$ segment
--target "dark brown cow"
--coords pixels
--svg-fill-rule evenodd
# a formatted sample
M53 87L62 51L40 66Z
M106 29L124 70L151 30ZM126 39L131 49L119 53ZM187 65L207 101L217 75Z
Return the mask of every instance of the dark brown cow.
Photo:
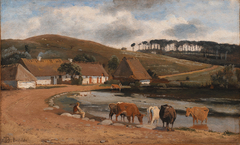
M119 103L110 103L109 106L110 111L109 116L109 117L112 121L112 116L115 114L117 114L117 104ZM121 116L121 120L124 120L125 121L126 112L124 112L120 114Z
M169 123L172 124L172 126L171 130L173 130L173 126L174 122L176 118L176 112L174 108L172 106L165 104L166 105L162 105L160 110L159 115L163 123L163 128L164 126L164 122L166 122L167 126L166 124L167 130L169 130Z
M130 122L131 116L132 118L132 123L134 123L134 117L137 116L140 123L141 125L143 121L142 120L144 115L140 113L138 108L135 104L131 103L118 103L117 105L117 109L118 113L116 115L116 120L117 122L117 118L121 113L126 112L126 115L129 122Z

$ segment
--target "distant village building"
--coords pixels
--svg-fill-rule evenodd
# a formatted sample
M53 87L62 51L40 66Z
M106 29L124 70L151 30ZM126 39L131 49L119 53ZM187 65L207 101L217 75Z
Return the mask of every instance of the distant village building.
M2 66L1 71L1 75L2 81L6 84L15 88L36 88L36 84L37 78L26 69L20 64L13 64L15 65Z
M151 79L152 79L151 77L145 69L137 58L128 58L124 57L120 63L118 67L114 73L113 75L113 79L120 80L122 82L128 81L133 82L138 81L142 84L149 84Z
M109 76L101 64L97 63L90 63L92 62L84 63L83 62L79 63L73 62L76 64L80 66L82 70L81 69L82 77L83 79L82 84L102 84L107 81Z
M21 58L20 63L21 64L30 72L37 78L37 85L48 85L53 84L53 85L57 84L57 79L61 78L64 82L64 79L71 78L69 75L64 75L58 72L57 70L63 62L61 59L41 59L39 56L38 59L29 59Z

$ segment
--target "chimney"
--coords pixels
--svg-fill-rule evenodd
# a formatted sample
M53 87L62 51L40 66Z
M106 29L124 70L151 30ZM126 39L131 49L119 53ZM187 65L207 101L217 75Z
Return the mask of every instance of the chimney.
M39 55L37 58L38 61L41 61L41 57Z
M69 58L68 57L69 62L72 62L73 59Z

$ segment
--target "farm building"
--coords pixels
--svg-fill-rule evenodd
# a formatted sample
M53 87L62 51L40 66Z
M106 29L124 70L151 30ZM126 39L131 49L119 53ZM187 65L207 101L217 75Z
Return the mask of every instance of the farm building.
M13 64L15 65L2 66L1 71L1 75L2 81L6 84L15 88L36 88L36 84L37 78L20 64Z
M83 80L82 84L102 84L106 81L108 80L108 75L107 73L101 64L97 63L82 63L84 62L79 63L75 62L75 64L79 65L82 69L81 71Z
M138 81L142 84L149 84L151 79L152 79L150 75L147 72L140 62L137 58L128 58L124 57L120 63L118 67L114 73L113 75L113 79L120 80L122 82L128 81L129 82L133 82Z
M57 81L59 78L63 80L63 81L68 78L70 78L70 76L68 75L64 75L58 72L57 70L63 62L61 59L40 59L42 58L34 59L29 59L21 58L20 63L21 64L30 72L37 78L37 85L48 85L53 84L53 85L57 84Z

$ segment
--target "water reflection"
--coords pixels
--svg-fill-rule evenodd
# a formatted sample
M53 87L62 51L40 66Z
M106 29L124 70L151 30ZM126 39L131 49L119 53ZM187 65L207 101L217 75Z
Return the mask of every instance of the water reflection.
M194 125L189 128L204 130L209 130L208 126L206 125L208 124L202 124L198 125L199 124L195 125Z

